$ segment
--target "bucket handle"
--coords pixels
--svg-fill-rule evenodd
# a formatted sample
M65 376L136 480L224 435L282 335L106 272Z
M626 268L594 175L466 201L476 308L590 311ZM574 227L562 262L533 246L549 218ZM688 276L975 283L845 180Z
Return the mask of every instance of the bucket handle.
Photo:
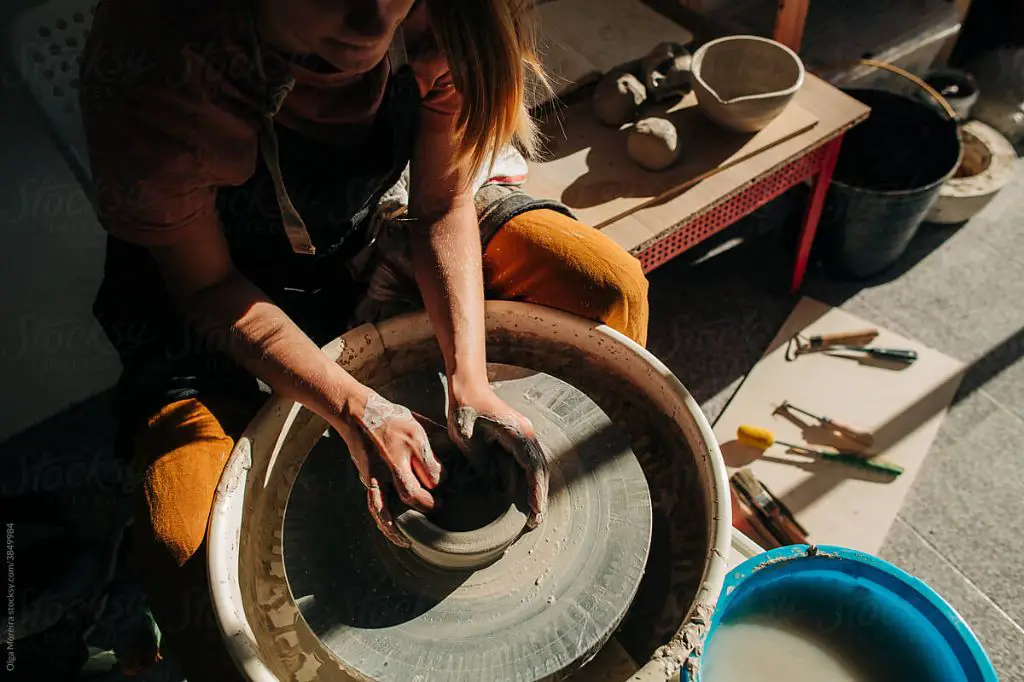
M884 70L902 77L916 85L927 93L943 110L952 122L957 122L957 117L956 112L944 97L936 90L922 79L900 67L889 63L873 59L864 58L855 61L850 64L867 66Z

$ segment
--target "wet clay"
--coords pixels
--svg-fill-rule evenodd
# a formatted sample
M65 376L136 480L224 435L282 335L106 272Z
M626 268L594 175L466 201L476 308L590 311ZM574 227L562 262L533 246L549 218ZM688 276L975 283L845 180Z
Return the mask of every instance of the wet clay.
M643 61L644 84L649 98L656 103L688 92L692 89L691 80L691 55L682 45L675 43L661 43L653 49Z
M678 160L680 152L678 133L674 125L668 119L653 117L639 121L629 134L627 142L627 150L630 156L637 164L646 169L654 171L658 171L666 169Z
M488 471L481 471L471 466L466 458L446 435L431 439L432 450L442 463L444 475L438 486L431 492L439 506L425 516L430 522L447 531L464 532L479 530L496 520L513 504L512 496L516 480L510 486L505 477L517 474L509 467L493 467ZM511 463L511 457L497 446L490 446L486 455L500 462Z
M359 488L340 439L322 439L310 453L294 481L284 518L282 551L289 590L309 628L356 679L473 682L502 679L539 680L570 671L597 651L624 617L644 574L651 530L651 500L645 476L622 430L587 396L569 384L546 374L527 372L522 377L494 383L496 393L533 423L549 464L551 479L549 508L543 524L520 533L497 560L475 570L447 569L388 543L374 527L361 496L348 493ZM445 412L443 386L408 395L410 375L378 389L384 397L434 419ZM451 469L452 503L465 504L466 526L477 524L496 509L469 491L458 492L458 482L470 484L473 473ZM462 522L437 514L432 520L455 525ZM438 382L436 372L420 372L419 376Z
M489 344L489 356L498 361L514 361L525 366L540 367L577 387L600 407L627 436L647 478L653 511L653 525L650 551L642 583L616 637L635 661L644 661L666 649L665 642L672 642L673 674L678 674L679 666L692 648L687 642L700 642L706 629L706 622L696 624L687 621L702 579L710 540L706 524L706 502L700 478L694 474L694 456L686 437L672 417L661 409L634 384L604 369L601 364L581 353L572 343L571 337L558 345L549 339L510 332L507 339L499 332ZM623 351L610 341L601 348L610 357ZM393 354L391 362L405 364L406 358ZM411 352L409 360L421 361L417 352ZM703 606L697 605L695 613L701 613Z
M440 435L433 440L445 467L441 483L432 492L437 505L433 511L425 514L406 508L396 496L392 507L398 529L410 541L412 551L429 563L440 568L456 570L481 568L499 559L504 551L526 529L528 513L523 475L511 456L496 446L487 446L477 453L476 466L471 466L468 460L446 436Z
M647 98L647 93L643 84L631 73L619 71L612 71L605 75L595 88L592 98L592 104L595 115L606 125L618 127L635 119L639 108Z

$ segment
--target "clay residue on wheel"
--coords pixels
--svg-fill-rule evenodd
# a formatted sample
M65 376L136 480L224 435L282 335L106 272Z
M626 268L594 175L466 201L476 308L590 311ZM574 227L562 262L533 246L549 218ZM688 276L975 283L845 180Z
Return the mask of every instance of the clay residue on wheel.
M595 402L628 436L648 482L654 515L654 528L647 567L634 602L616 636L636 662L646 660L677 633L690 611L703 578L709 544L705 494L688 441L671 415L664 414L644 393L643 388L604 370L600 361L590 357L571 345L571 338L559 344L549 338L516 333L496 333L489 339L488 354L493 361L535 368L558 377L578 388ZM621 348L609 339L608 353L621 352Z
M513 675L527 681L565 672L603 642L621 620L643 576L651 517L649 487L625 436L592 402L564 414L549 403L566 391L579 395L578 390L548 376L531 374L495 385L499 396L532 421L546 452L550 452L552 497L545 523L519 536L498 561L472 571L451 570L425 561L414 553L390 547L366 522L364 509L345 492L358 487L335 438L324 441L303 466L289 500L283 535L283 552L291 592L303 604L302 617L335 659L346 661L365 678L404 681L419 675L476 682L473 670L489 669L488 680ZM402 390L394 384L377 388L388 400L402 401ZM451 675L449 656L456 656L466 671ZM418 413L439 412L439 404L409 406ZM427 385L443 382L423 367L419 371ZM491 457L516 464L505 452L494 452ZM324 543L324 533L329 533L340 541ZM435 404L444 397L430 388Z

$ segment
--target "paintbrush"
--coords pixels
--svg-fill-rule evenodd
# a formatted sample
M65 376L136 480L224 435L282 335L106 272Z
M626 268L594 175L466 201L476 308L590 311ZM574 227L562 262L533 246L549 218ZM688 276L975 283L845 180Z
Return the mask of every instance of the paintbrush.
M806 543L807 536L806 530L796 522L792 515L777 498L770 494L764 486L748 468L744 468L735 472L731 479L736 488L746 500L759 514L761 519L768 528L783 545Z
M739 491L739 487L735 481L731 481L731 495L733 511L733 527L746 535L764 549L770 549L780 546L778 539L762 521L759 514L746 500L746 496Z

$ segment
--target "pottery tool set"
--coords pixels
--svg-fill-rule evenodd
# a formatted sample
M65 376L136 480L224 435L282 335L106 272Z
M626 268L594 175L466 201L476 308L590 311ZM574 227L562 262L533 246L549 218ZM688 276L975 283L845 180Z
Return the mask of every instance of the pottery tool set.
M814 420L840 442L846 440L853 444L849 449L827 450L806 445L778 440L770 429L744 423L737 428L736 438L739 443L763 453L775 446L785 446L790 452L811 456L819 460L861 469L892 479L904 473L904 467L856 448L870 447L875 440L872 434L796 406L786 400L776 409L775 413L798 413ZM803 543L807 542L807 532L784 503L769 491L748 466L734 473L731 482L734 493L734 509L737 513L736 525L756 539L763 547L770 548Z
M715 424L714 430L730 473L745 469L795 516L811 543L834 543L877 554L921 466L962 377L963 364L868 320L808 298L801 300L748 373ZM734 491L733 512L735 527L771 547L784 539L770 531L754 505L746 503L740 493Z

